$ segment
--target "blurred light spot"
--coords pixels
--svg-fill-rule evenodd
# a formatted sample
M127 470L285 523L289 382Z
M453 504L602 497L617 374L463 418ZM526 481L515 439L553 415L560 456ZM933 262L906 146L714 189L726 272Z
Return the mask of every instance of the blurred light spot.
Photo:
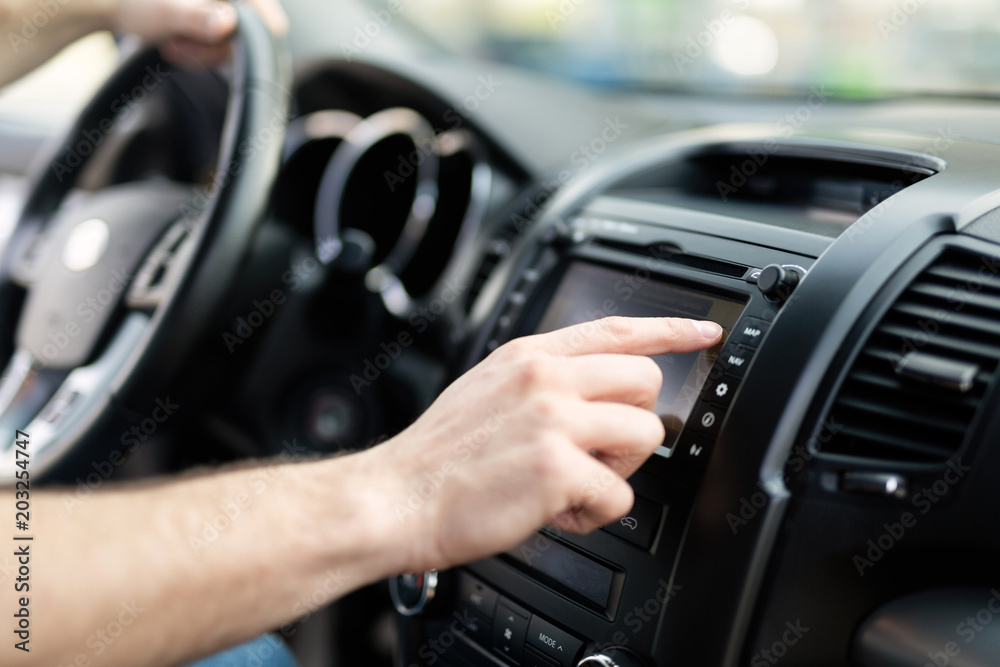
M738 75L748 76L764 74L773 70L778 61L779 49L777 36L772 28L761 20L751 17L741 16L734 18L719 36L714 51L714 56L722 67Z

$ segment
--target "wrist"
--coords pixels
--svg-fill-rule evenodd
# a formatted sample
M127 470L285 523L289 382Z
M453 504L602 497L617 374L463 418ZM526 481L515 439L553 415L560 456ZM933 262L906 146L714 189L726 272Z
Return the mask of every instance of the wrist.
M407 567L408 538L393 510L394 498L399 489L380 452L376 449L298 466L291 466L290 470L303 469L301 487L314 489L310 512L317 527L315 551L324 562L344 561L356 563L355 572L366 583L394 575Z
M68 13L67 17L86 24L90 31L98 31L102 30L113 31L118 29L118 20L121 8L121 0L75 0L64 5Z

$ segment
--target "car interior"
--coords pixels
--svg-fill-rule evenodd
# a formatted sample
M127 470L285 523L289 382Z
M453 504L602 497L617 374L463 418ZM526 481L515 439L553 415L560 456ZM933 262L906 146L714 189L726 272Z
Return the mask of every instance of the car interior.
M244 5L231 61L215 69L183 69L124 36L97 36L0 94L0 350L0 430L32 433L34 474L72 504L112 481L133 481L247 460L295 460L369 448L403 430L455 379L508 340L612 315L689 317L719 322L726 334L712 350L655 357L665 379L655 408L668 436L630 481L637 499L629 515L583 537L549 526L503 554L450 570L404 573L323 607L303 599L302 619L283 633L303 667L368 664L402 667L765 667L967 667L1000 665L1000 530L1000 450L988 450L1000 440L1000 31L990 4L967 0L487 1L285 0L293 31L277 40ZM9 442L0 461L3 483L13 481L17 458Z

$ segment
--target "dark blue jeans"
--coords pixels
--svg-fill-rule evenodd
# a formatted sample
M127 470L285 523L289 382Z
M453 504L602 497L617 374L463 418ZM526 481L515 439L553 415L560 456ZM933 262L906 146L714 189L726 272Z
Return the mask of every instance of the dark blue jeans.
M187 667L298 667L298 664L291 652L281 639L273 635L264 635L253 640L191 664Z

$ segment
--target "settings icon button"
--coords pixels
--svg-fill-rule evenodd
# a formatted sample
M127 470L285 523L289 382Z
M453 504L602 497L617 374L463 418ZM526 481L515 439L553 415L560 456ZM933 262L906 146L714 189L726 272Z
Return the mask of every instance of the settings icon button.
M717 385L715 389L715 395L720 398L727 396L729 392L729 387L728 383L722 382Z

